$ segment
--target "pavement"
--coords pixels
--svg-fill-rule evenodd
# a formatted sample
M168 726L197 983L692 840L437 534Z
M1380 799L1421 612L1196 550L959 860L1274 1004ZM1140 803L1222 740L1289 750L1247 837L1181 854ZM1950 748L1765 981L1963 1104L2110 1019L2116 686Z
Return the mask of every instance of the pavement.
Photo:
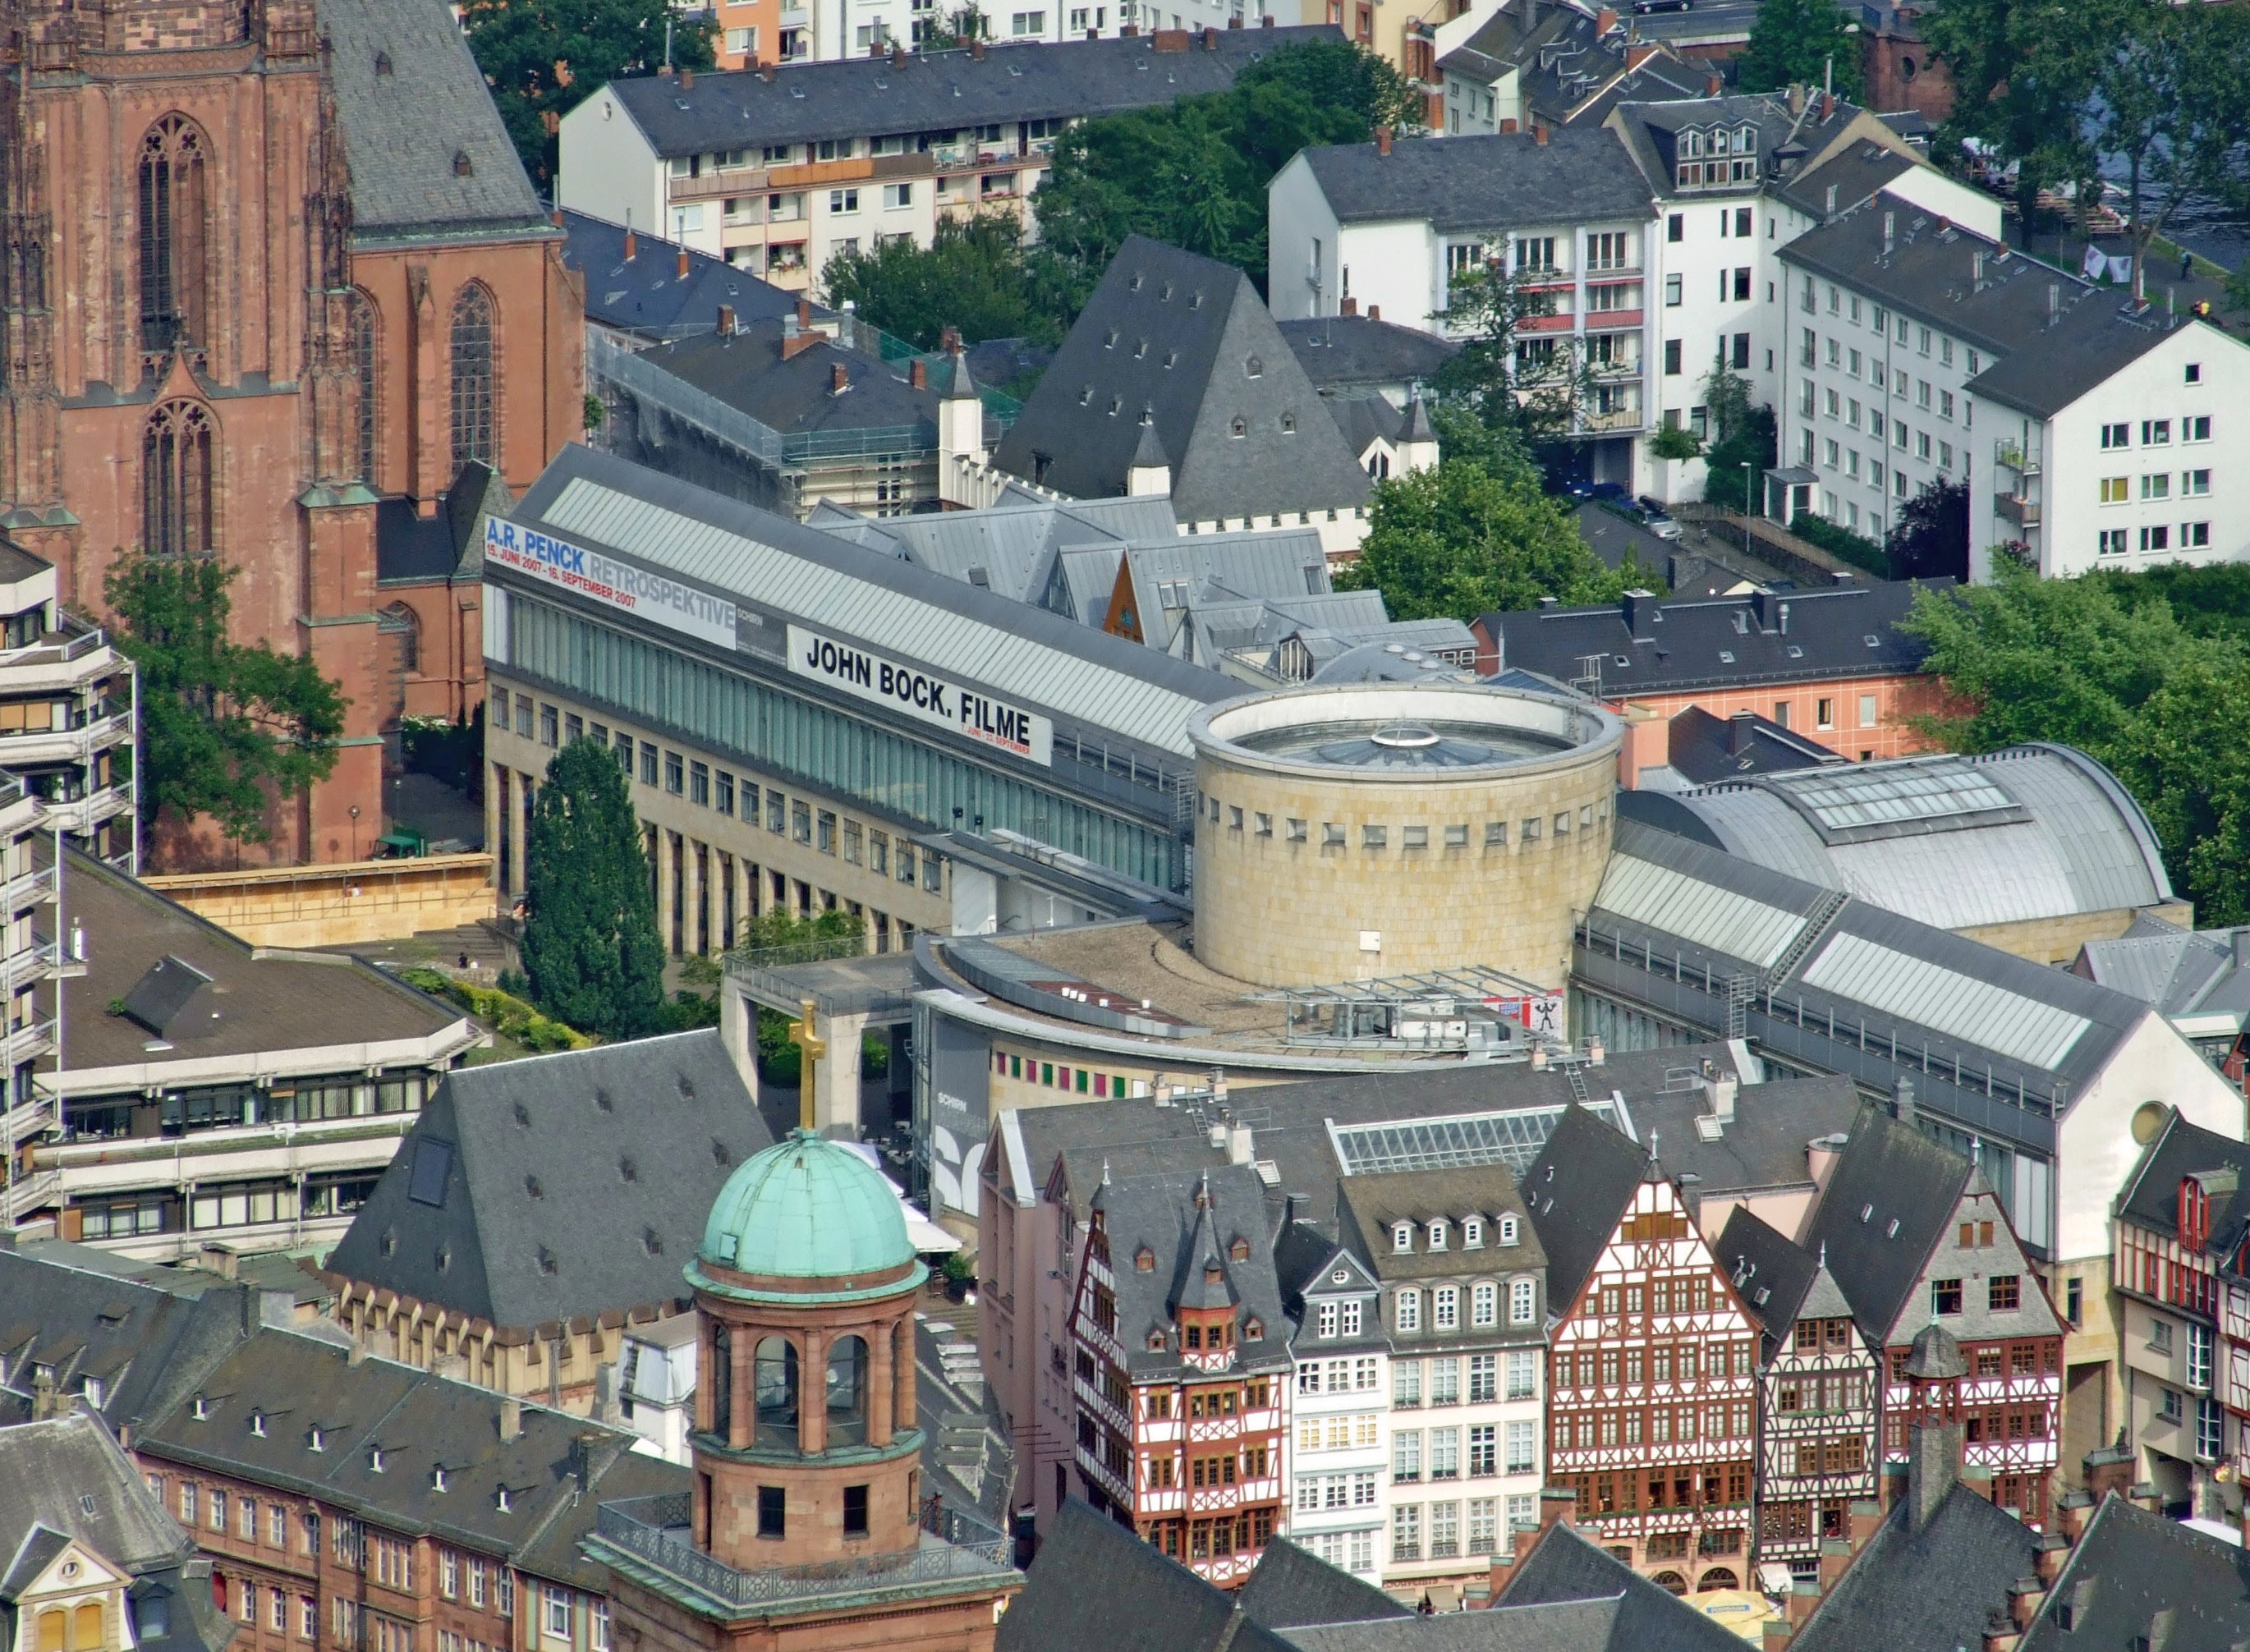
M1698 524L1683 521L1681 538L1669 541L1596 504L1581 504L1575 514L1581 536L1609 568L1621 568L1629 550L1681 595L1715 595L1744 578L1763 585L1785 577L1776 569L1743 554L1733 541L1713 535Z

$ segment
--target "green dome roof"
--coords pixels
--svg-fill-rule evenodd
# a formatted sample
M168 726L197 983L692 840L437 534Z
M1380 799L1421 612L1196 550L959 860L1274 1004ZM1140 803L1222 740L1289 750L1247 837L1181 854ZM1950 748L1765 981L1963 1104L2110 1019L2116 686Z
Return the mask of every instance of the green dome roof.
M849 1148L801 1129L742 1164L728 1179L712 1207L696 1262L744 1273L790 1279L852 1281L841 1290L857 1295L859 1280L918 1263L896 1195L874 1167ZM742 1295L741 1288L714 1282L691 1264L689 1280L703 1288ZM895 1279L880 1287L885 1294L901 1288Z

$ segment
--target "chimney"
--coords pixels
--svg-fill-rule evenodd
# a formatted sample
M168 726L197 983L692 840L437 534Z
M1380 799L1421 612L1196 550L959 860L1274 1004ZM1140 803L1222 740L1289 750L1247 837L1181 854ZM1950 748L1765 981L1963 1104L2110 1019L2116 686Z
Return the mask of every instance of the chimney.
M368 1350L364 1342L355 1334L347 1352L347 1366L355 1367L363 1364L368 1356Z
M683 281L689 278L690 271L690 256L688 251L683 246L678 250L677 259L677 278Z
M1959 1479L1962 1439L1960 1424L1916 1421L1908 1426L1907 1478L1908 1523L1910 1530L1919 1532L1932 1518Z
M1911 1079L1902 1076L1895 1080L1893 1087L1893 1113L1898 1122L1910 1127L1914 1125L1915 1113L1915 1088Z
M1273 13L1268 12L1262 15L1260 20L1260 26L1264 28L1273 28L1275 24L1275 17Z
M1358 313L1358 305L1356 298L1347 296L1340 299L1338 313L1346 316L1356 316Z
M721 304L717 309L717 332L721 337L731 337L736 330L735 313L733 305Z
M1379 305L1370 305L1367 313L1367 318L1373 321L1379 321L1381 318Z
M970 49L972 59L977 61L983 61L986 54L985 41L980 36L972 39Z
M1832 92L1823 92L1819 120L1824 124L1833 118L1836 100Z
M2006 1611L1996 1607L1989 1615L1982 1640L1983 1652L2013 1652L2020 1639L2021 1630Z
M558 207L553 210L550 214L550 221L556 228L561 228L564 227L563 210Z
M1533 132L1535 142L1538 147L1547 147L1549 141L1549 129L1544 120L1535 122Z
M850 381L847 368L841 361L832 364L831 395L841 395L850 389Z
M1613 8L1603 7L1598 10L1596 15L1598 34L1605 36L1618 25L1618 14Z
M1513 117L1505 117L1499 121L1499 134L1505 135L1515 134L1518 130L1518 121Z
M2053 326L2059 318L2061 289L2059 282L2050 281L2047 287L2047 309L2048 325Z
M52 1369L44 1366L35 1368L31 1419L35 1421L48 1421L68 1414L68 1401L59 1394Z
M1636 589L1623 593L1619 605L1621 616L1630 634L1636 642L1654 640L1653 626L1660 621L1661 609L1658 599L1646 589Z
M774 62L770 61L759 64L757 71L762 80L767 84L774 84L776 78L776 65Z
M1717 98L1722 94L1723 83L1721 76L1715 73L1708 76L1706 82L1706 97Z
M1216 28L1206 26L1203 31L1203 44L1206 52L1215 52L1218 48L1218 32Z
M811 306L809 299L801 295L797 299L795 315L799 331L809 329L811 324Z
M1974 290L1980 292L1984 280L1985 254L1982 249L1977 249L1972 253L1972 286Z
M1888 210L1883 213L1883 255L1888 258L1893 251L1895 230L1895 211Z
M909 383L912 389L921 390L927 389L927 367L924 360L918 355L911 361L909 370Z
M522 1402L520 1398L511 1395L501 1397L499 1423L499 1436L504 1442L513 1442L520 1438L522 1433Z
M570 1455L570 1472L576 1483L576 1490L582 1495L591 1492L594 1478L593 1451L601 1442L601 1435L583 1433L573 1436Z
M1393 128L1388 125L1378 125L1375 129L1375 140L1379 155L1387 156L1392 153Z
M1841 1132L1812 1139L1807 1145L1808 1170L1817 1187L1825 1189L1826 1181L1849 1139Z
M1786 600L1778 603L1777 611L1778 619L1777 629L1779 634L1785 637L1788 633L1791 611L1791 604Z
M692 90L694 84L694 72L692 67L682 65L679 72L679 81L680 88L682 92Z
M625 232L624 245L624 259L629 263L637 258L637 234L632 228L628 227Z
M1099 31L1089 26L1086 32L1086 38L1089 41L1094 41L1099 39Z
M1255 1156L1253 1127L1239 1125L1229 1125L1227 1132L1227 1146L1228 1162L1232 1165L1246 1165L1253 1163Z
M1729 719L1728 750L1729 755L1741 756L1748 754L1752 747L1756 713L1745 710L1734 712Z
M1787 99L1788 108L1792 119L1801 116L1804 111L1806 95L1805 89L1801 84L1793 83L1788 87Z
M1838 186L1832 182L1826 187L1826 213L1832 217L1836 211L1838 200Z
M894 67L904 67L908 59L908 53L904 44L894 39L891 46L891 60Z

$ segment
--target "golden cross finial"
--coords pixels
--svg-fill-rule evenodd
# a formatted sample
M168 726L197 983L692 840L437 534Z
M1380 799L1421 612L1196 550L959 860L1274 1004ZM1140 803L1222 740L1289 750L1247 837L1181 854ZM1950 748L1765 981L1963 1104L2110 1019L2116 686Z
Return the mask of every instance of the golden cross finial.
M801 1055L800 1092L800 1127L810 1132L814 1127L814 1077L816 1063L826 1056L826 1041L817 1035L815 1029L815 1002L808 997L801 1001L801 1018L788 1024L789 1039L798 1046Z

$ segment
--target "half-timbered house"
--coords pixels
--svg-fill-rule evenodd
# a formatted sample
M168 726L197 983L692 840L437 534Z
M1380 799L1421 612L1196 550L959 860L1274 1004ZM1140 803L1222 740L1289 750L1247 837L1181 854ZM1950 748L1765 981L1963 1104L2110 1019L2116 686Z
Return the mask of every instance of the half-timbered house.
M1736 1208L1721 1236L1717 1249L1748 1314L1760 1325L1753 1539L1756 1564L1781 1563L1802 1578L1816 1577L1822 1541L1848 1538L1850 1504L1876 1497L1878 1488L1877 1397L1881 1387L1881 1365L1860 1332L1844 1294L1819 1255L1807 1252L1747 1209Z
M1750 1513L1757 1330L1658 1159L1584 1108L1571 1108L1559 1123L1522 1182L1528 1209L1546 1253L1551 1311L1548 1481L1576 1491L1577 1522L1598 1544L1674 1591L1737 1587L1746 1581Z
M1881 1350L1885 1363L1882 1444L1885 1462L1903 1462L1908 1451L1905 1366L1915 1335L1936 1322L1958 1343L1967 1368L1960 1391L1966 1464L1991 1472L1993 1500L2035 1526L2044 1522L2059 1455L2065 1326L1997 1196L1977 1165L1915 1126L1910 1095L1901 1098L1901 1119L1871 1105L1862 1110L1800 1242L1822 1254L1869 1346Z
M1542 1366L1546 1349L1545 1256L1515 1177L1504 1163L1349 1176L1339 1182L1337 1221L1343 1242L1366 1260L1384 1289L1391 1339L1386 1584L1394 1587L1485 1573L1513 1530L1535 1526L1542 1473Z
M1077 1473L1090 1501L1211 1582L1231 1587L1244 1582L1280 1519L1291 1362L1261 1180L1251 1166L1229 1166L1187 1175L1154 1175L1108 1181L1095 1194L1072 1325Z
M2118 1200L2112 1270L2125 1435L2139 1455L2138 1472L2172 1511L2237 1521L2242 1511L2241 1474L2250 1471L2250 1146L2193 1125L2166 1110Z

